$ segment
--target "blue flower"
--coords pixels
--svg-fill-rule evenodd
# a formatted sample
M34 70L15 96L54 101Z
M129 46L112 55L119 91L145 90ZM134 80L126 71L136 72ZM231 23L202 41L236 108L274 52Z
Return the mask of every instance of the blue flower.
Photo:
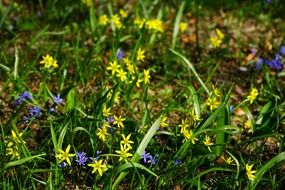
M29 118L25 116L23 118L23 122L26 124L30 123L29 122Z
M156 165L158 161L158 159L156 159L160 156L157 154L153 157L152 158L152 159L147 162L152 164L150 165Z
M59 162L59 167L62 168L66 167L67 165L67 163L65 162L61 162L60 164Z
M112 124L115 120L114 121L114 116L112 115L108 117L107 116L106 121L110 124Z
M117 59L120 60L124 58L124 54L122 50L121 49L120 47L117 51Z
M259 57L256 63L256 70L260 70L261 69L263 64L264 64L264 62L263 58Z
M60 98L60 94L57 94L57 96L54 96L54 101L56 104L60 104L64 101L62 100L64 99Z
M103 152L98 150L96 152L96 160L100 159L99 158L99 155Z
M49 110L49 112L54 112L55 110L55 108L54 107L50 107Z
M278 71L280 71L282 68L283 67L282 58L279 54L276 54L275 58L273 60L269 61L266 62L270 68L274 69Z
M29 113L30 117L32 117L39 118L41 115L41 108L37 107L32 107L29 109Z
M271 4L272 2L272 0L266 0L267 3Z
M179 159L175 159L177 160L174 160L174 164L177 165L181 164L183 162Z
M149 161L153 159L152 155L151 154L146 152L145 150L141 156L141 160L142 158L144 163L149 163Z
M83 165L84 167L88 159L86 156L86 153L84 152L76 152L77 158L77 160L75 160L78 164L79 165Z
M15 102L15 106L16 106L20 105L23 101L28 100L32 100L32 96L30 92L26 91L21 94L19 96L16 100Z

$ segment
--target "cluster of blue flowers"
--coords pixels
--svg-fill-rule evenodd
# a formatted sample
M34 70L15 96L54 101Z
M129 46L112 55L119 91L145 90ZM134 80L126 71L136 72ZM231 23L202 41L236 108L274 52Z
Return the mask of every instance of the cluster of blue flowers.
M23 101L28 100L32 100L32 96L30 92L26 91L21 94L19 96L16 100L14 104L15 106L19 106Z
M34 106L29 108L29 114L28 116L24 116L23 119L24 123L26 123L26 124L32 119L40 118L42 114L42 110L41 108L37 106ZM15 106L19 106L20 104L26 100L32 100L33 98L30 92L26 91L22 93L21 93L17 99L16 99L14 104ZM60 94L57 94L57 96L54 96L53 99L55 104L58 105L62 104L64 100L60 96ZM53 112L55 110L54 107L52 107L48 109L50 110L48 111Z
M285 57L285 46L281 46L280 50L279 51L275 56L274 59L271 60L262 58L263 57L259 57L256 64L256 68L257 70L261 69L261 67L265 64L267 65L272 69L279 71L281 71L283 67L282 57Z
M147 163L151 163L149 164L153 165L157 164L159 155L158 154L154 156L152 156L149 152L148 154L145 150L141 156L141 160L146 164Z

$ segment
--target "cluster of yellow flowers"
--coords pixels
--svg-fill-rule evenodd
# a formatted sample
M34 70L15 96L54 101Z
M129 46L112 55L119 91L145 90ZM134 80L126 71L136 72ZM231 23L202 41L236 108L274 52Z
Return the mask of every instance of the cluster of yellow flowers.
M220 93L219 89L215 88L217 87L212 86L212 92L208 98L206 102L206 105L209 107L211 111L217 108L220 104L221 103L220 100L221 93Z
M41 63L39 64L44 64L44 67L47 68L53 67L56 68L60 65L57 64L57 60L56 60L51 56L48 54L45 56L43 56L43 60L39 62Z
M150 83L150 78L151 78L149 70L143 70L143 74L139 73L139 69L134 63L133 64L127 56L120 61L116 60L109 62L109 66L105 68L110 71L112 75L118 77L122 83L123 82L128 81L128 83L131 83L135 81L137 87L140 88L140 84L143 82L146 84ZM136 61L144 61L145 57L145 50L143 50L140 48L139 48L136 53ZM128 72L128 73L126 72L127 70Z
M193 133L193 132L190 128L190 126L187 119L182 119L182 123L183 124L179 125L181 127L181 131L180 131L183 136L184 136L186 140L190 140L192 144L195 144L195 140L196 141L198 140Z
M216 30L216 34L215 36L211 36L210 39L210 41L213 47L216 48L220 47L224 39L224 35L221 30L217 29Z
M119 12L119 14L116 14L112 15L109 19L108 16L105 14L101 15L98 20L98 24L101 26L105 26L109 24L109 23L114 25L117 29L121 29L123 27L122 20L123 19L127 17L128 15L124 10L120 9Z
M135 21L134 19L134 24L138 26L139 28L143 28L145 25L145 28L152 31L159 32L163 33L164 32L164 28L163 23L161 20L157 19L153 19L147 20L143 18L144 19L142 19L138 17L136 17Z
M107 121L104 121L102 127L97 129L97 133L96 134L100 140L101 139L104 143L106 141L106 137L109 135L108 130L111 126L110 125ZM124 127L124 123L123 123L126 119L120 116L118 118L115 114L114 116L114 120L113 124L118 126L116 127L119 129L125 128ZM105 104L104 106L103 104L102 113L104 117L108 117L112 115L111 112L111 108L107 108Z
M9 136L5 139L6 149L6 156L11 156L11 160L15 158L18 159L20 158L19 145L21 144L25 144L25 140L24 142L21 138L23 134L24 133L19 133L19 137L13 129L11 132L11 135Z
M132 149L131 143L132 145L134 142L130 140L131 134L130 134L126 137L125 137L124 133L122 136L123 140L120 141L120 150L118 150L114 151L120 155L119 161L124 160L126 162L128 162L128 157L134 156L133 155L133 154L128 152Z

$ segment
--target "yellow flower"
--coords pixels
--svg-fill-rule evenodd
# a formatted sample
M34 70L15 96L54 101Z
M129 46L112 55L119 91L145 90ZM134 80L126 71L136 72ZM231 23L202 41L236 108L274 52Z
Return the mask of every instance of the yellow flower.
M104 172L108 170L108 169L107 165L102 163L104 161L100 160L97 160L95 158L92 164L88 164L88 166L93 167L92 173L95 173L97 171L100 177L101 176L102 176Z
M247 97L247 98L250 102L251 105L256 98L257 98L258 94L259 94L257 89L256 88L252 88L250 93Z
M110 66L109 66L105 69L110 70L112 71L112 75L114 75L117 71L118 73L118 71L120 67L120 64L119 66L116 60L112 62L109 62Z
M253 164L252 165L246 164L246 174L248 177L250 181L251 179L251 181L255 179L255 177L254 173L256 173L256 170L252 170Z
M143 27L145 23L145 19L142 19L138 17L136 17L134 21L134 24L138 26L140 28L142 28Z
M16 159L20 159L20 154L18 150L18 147L16 146L11 146L13 147L6 148L6 156L11 156L9 155L13 156L10 158L13 159L16 157Z
M218 101L216 97L209 97L206 102L206 106L207 104L209 106L211 111L215 109L219 106L220 102Z
M124 128L123 120L124 122L125 120L125 118L121 118L121 116L117 117L115 114L114 119L115 120L113 124L117 124L117 127L120 128Z
M111 115L110 111L111 109L112 108L107 108L106 105L104 105L102 111L104 117L107 117Z
M139 61L144 61L145 57L145 50L143 50L140 48L139 48L136 54L136 60Z
M182 119L182 123L178 126L181 127L181 132L182 134L186 132L188 127L188 122L187 117L186 119Z
M221 30L217 29L216 28L216 33L218 38L221 40L225 39L224 38L224 35Z
M190 114L190 116L194 122L196 122L200 120L200 118L198 114L197 115L193 109Z
M215 96L220 97L221 95L221 94L220 90L213 85L212 84L212 89Z
M191 141L193 145L194 144L196 143L194 142L198 140L194 135L192 130L188 130L190 131L184 131L183 134L186 139Z
M122 139L120 143L122 143L120 144L124 146L124 148L127 148L132 149L131 143L132 145L134 142L130 140L131 134L129 134L126 138L124 134L122 134L123 141Z
M104 26L108 24L109 20L106 14L102 15L99 17L99 23L98 21L99 25Z
M115 76L119 77L122 82L126 80L127 78L127 74L123 69L119 69L118 71L117 69L117 75Z
M64 161L65 159L70 166L71 164L70 157L72 157L76 155L74 154L69 154L70 148L72 146L68 145L65 151L61 150L59 150L59 154L56 155L56 158L60 159L59 161L60 163Z
M136 82L137 89L138 88L140 88L140 84L143 80L138 78Z
M212 36L210 37L210 41L213 47L216 48L220 47L224 39L224 35L221 30L217 29L216 30L216 36Z
M120 146L120 150L118 150L114 151L120 155L120 157L119 161L124 160L126 161L124 162L128 162L127 158L132 156L134 155L128 152L128 151L132 149L128 148L127 148L123 146L122 147L122 143Z
M129 58L124 58L123 60L124 62L127 66L127 70L132 74L136 73L135 72L135 68L134 65L130 62Z
M203 140L204 146L205 144L208 148L211 153L212 151L210 147L211 146L215 143L211 142L211 138L206 135L204 141Z
M222 40L215 36L211 36L210 39L210 41L213 47L216 48L220 47L222 43Z
M120 29L121 27L122 29L122 23L119 16L116 14L114 15L113 15L111 19L116 28Z
M150 77L151 79L149 72L149 70L144 70L143 73L144 74L143 79L145 84L151 83L150 82Z
M221 157L226 163L230 165L233 164L233 159L230 157L225 158L223 155Z
M99 138L100 139L101 139L104 143L108 134L108 132L106 127L101 127L103 128L98 128L98 132L96 134Z
M162 21L158 19L154 19L146 21L146 28L152 30L160 32L163 32L164 30Z
M167 119L168 119L166 115L163 114L161 117L162 118L161 125L163 128L169 126L168 122L167 124Z
M180 32L182 33L186 31L187 29L188 24L184 22L181 22L179 25Z
M44 64L44 67L47 68L53 67L56 68L58 67L57 60L53 59L53 57L48 54L47 55L42 57L43 59L44 60L40 61L40 64Z
M120 9L119 12L122 18L126 18L128 16L126 12L122 9Z

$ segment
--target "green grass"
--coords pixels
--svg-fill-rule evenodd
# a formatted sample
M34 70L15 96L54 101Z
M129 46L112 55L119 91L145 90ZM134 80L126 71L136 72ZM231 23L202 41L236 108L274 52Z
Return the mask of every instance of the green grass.
M0 131L0 189L138 189L282 189L285 184L284 173L284 126L285 96L283 64L285 57L280 50L284 43L284 5L280 0L264 1L196 1L89 1L47 1L34 2L0 1ZM259 57L265 61L256 69ZM181 30L181 23L186 23L186 30ZM246 166L251 166L253 171L246 171ZM109 22L104 23L103 14ZM253 94L255 88L259 94ZM280 63L281 69L276 68Z

